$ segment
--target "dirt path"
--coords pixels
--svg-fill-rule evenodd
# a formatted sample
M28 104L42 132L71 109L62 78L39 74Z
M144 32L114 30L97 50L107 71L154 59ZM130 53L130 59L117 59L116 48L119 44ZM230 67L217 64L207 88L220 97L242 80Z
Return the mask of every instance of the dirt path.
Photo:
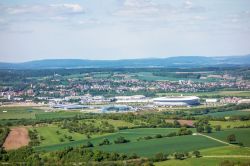
M16 128L12 128L5 141L3 145L3 148L4 146L5 150L8 150L17 149L23 146L27 146L30 140L29 138L28 131L25 127L14 127Z
M198 133L195 134L198 135L203 136L216 141L224 144L232 146L237 146L229 143L215 138L204 134Z

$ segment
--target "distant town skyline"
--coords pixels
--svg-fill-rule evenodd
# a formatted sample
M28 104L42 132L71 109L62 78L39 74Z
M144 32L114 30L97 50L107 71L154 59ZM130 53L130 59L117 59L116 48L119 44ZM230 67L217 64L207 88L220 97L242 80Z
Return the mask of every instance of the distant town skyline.
M220 56L245 55L250 53L250 0L244 0L162 0L93 0L89 1L85 0L24 0L20 1L16 0L1 0L0 5L0 62L21 62L42 59L89 59L98 60L148 58L161 58L173 56Z

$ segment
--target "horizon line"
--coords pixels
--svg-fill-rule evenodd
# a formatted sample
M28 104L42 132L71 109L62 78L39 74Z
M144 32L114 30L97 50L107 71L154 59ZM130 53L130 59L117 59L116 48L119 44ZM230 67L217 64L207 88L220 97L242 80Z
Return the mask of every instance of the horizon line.
M89 59L71 58L49 58L39 59L35 59L20 61L1 61L0 59L0 63L10 63L15 64L31 62L39 61L52 60L78 60L95 61L117 61L130 60L134 60L151 59L164 59L178 57L206 57L211 58L228 57L232 57L239 56L237 57L245 56L249 56L250 54L250 53L248 54L230 55L218 55L214 56L204 55L205 56L199 55L176 55L164 57L153 57L137 58L133 58L123 59L125 58L119 59Z

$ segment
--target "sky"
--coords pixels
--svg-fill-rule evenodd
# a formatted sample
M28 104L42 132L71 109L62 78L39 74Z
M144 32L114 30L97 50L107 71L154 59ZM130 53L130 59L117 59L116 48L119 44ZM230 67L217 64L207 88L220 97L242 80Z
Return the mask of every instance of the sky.
M217 56L244 55L250 53L250 0L52 0L0 0L0 62L20 62L43 59L123 59L146 58L161 58L173 56Z

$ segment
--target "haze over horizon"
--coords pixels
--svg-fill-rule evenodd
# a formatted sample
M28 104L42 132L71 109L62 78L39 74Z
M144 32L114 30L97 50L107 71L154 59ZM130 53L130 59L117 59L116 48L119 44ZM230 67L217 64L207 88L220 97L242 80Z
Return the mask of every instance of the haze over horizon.
M108 0L104 2L97 0L86 1L74 0L58 0L54 1L48 0L24 0L20 1L16 0L2 0L0 3L0 62L20 62L43 59L91 59L96 60L148 58L163 58L173 56L219 56L246 55L250 53L250 48L249 44L250 36L250 1L246 0L212 0L208 1L200 0L180 0L176 1L168 0Z

